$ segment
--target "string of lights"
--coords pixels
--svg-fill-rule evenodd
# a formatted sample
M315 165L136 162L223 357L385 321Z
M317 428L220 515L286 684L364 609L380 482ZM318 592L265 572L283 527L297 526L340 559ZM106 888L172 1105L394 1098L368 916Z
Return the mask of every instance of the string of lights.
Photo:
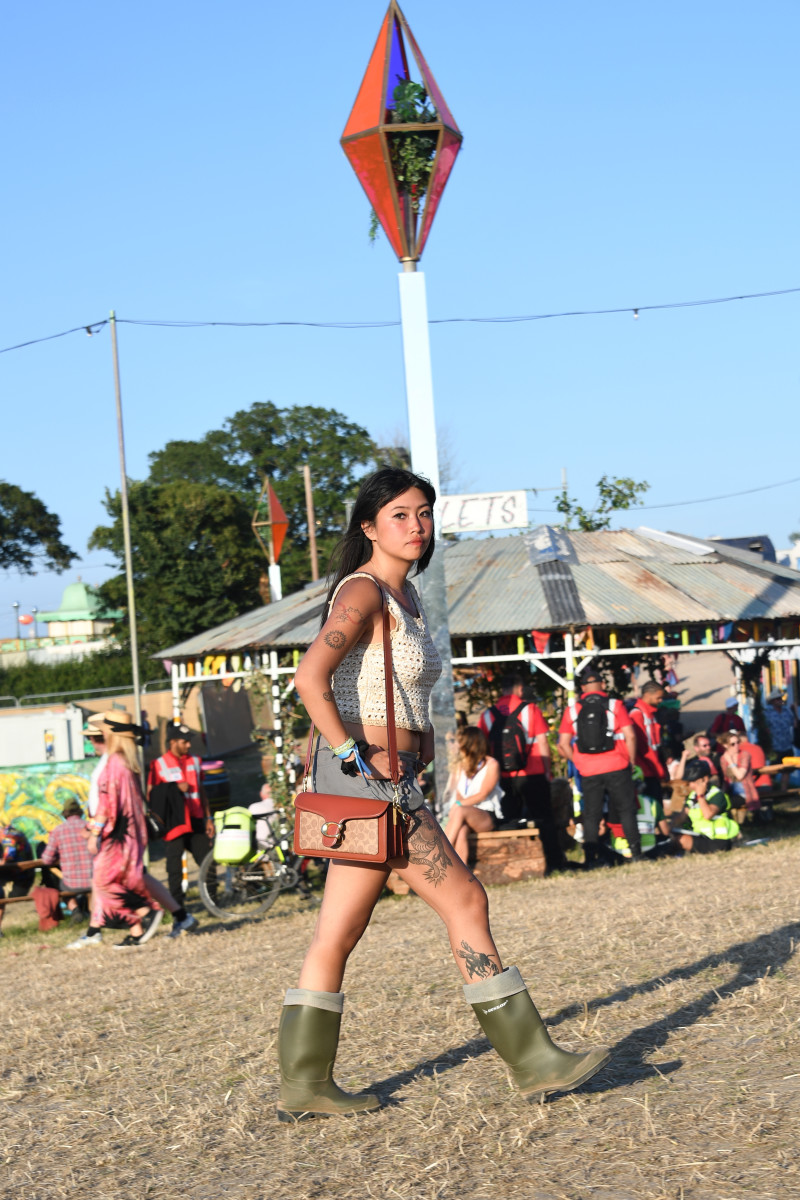
M800 286L768 291L714 298L586 310L572 310L526 315L504 316L432 318L428 323L435 325L472 323L481 324L508 324L577 317L609 315L628 313L637 318L643 312L725 304L737 301L755 300L800 293ZM172 328L208 328L212 327L253 328L302 327L308 328L352 330L389 328L400 326L400 320L370 321L335 321L325 322L281 320L277 321L233 321L211 320L206 321L143 319L116 317L117 324ZM46 336L32 339L1 349L0 354L6 353L82 332L92 336L109 323L107 319Z

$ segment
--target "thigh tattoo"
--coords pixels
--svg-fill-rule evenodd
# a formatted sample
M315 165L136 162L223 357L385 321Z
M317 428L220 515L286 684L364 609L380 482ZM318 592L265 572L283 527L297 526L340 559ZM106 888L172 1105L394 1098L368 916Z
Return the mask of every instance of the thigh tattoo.
M442 830L430 812L423 808L411 814L412 827L408 840L408 859L410 864L425 867L425 879L436 887L445 879L447 869L453 864L447 853L446 843Z

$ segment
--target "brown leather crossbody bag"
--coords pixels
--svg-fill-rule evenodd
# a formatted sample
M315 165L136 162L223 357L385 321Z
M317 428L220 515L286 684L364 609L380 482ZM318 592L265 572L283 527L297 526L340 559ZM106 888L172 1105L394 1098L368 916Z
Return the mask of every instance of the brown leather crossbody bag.
M309 791L314 733L313 722L310 729L302 789L295 798L294 850L297 855L377 863L381 863L405 855L407 847L407 817L401 808L399 787L400 779L395 722L389 613L383 590L375 579L381 593L388 749L393 797L388 799L366 797L362 798Z

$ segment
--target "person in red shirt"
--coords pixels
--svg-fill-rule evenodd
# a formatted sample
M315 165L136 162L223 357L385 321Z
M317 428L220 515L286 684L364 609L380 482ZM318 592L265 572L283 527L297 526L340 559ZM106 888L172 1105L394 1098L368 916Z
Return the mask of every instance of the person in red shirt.
M166 752L151 763L148 780L148 801L151 801L154 788L174 783L183 795L183 810L169 826L164 835L168 884L169 891L178 905L183 905L182 874L182 859L184 850L189 850L199 867L211 849L215 831L206 794L202 786L200 759L191 755L191 732L187 726L175 723L167 726L165 734Z
M630 717L634 730L636 742L636 751L635 764L642 770L644 777L644 792L652 799L660 802L662 798L662 782L668 779L668 773L660 756L661 727L656 718L656 712L661 703L664 693L663 687L651 679L643 685L641 695L630 711Z
M716 754L722 753L722 745L718 740L721 733L735 731L746 737L746 727L743 719L738 713L738 698L730 695L725 702L725 711L716 715L712 723L709 732Z
M548 726L538 706L526 692L523 678L517 674L505 676L501 683L501 697L480 715L478 726L487 738L491 753L501 764L501 784L504 794L501 804L504 825L511 825L525 820L534 822L538 828L549 872L564 866L565 858L559 843L550 797L550 752L547 738ZM502 731L512 713L521 727L525 743L522 764L514 770L503 763Z
M562 717L558 742L559 753L574 765L580 776L582 792L585 866L592 867L600 860L599 830L606 794L608 798L609 819L621 825L634 861L642 858L640 837L637 821L638 804L632 769L636 751L636 741L631 721L622 702L608 697L604 689L602 677L596 669L588 668L583 676L581 701L570 702ZM586 729L587 722L579 717L586 703L600 717L595 734ZM593 739L591 747L586 739Z

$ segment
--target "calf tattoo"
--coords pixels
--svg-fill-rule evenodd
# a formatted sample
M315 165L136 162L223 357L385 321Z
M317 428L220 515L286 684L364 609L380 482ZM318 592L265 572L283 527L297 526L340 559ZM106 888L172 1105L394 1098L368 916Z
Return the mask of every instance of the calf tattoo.
M335 630L327 633L324 638L325 643L331 648L336 650L342 648L345 644L346 640L345 633Z
M491 961L493 956L474 950L463 938L461 944L462 949L458 950L457 955L464 960L467 972L471 978L478 978L482 979L500 974L500 967Z
M447 868L452 865L452 860L448 857L445 840L441 829L430 813L424 808L412 814L413 827L409 835L408 844L408 858L410 864L425 867L425 879L436 887L445 879Z

